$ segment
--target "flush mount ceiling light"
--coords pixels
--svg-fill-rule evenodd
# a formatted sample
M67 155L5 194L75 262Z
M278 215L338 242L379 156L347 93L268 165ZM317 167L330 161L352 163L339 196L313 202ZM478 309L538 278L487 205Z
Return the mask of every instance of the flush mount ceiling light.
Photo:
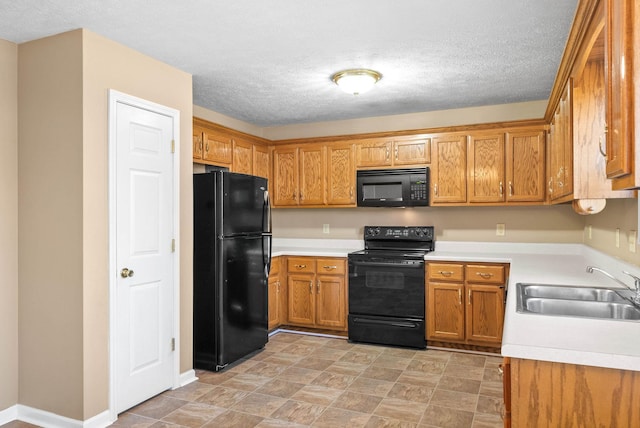
M367 69L351 69L345 70L336 73L331 77L332 81L336 83L340 89L349 94L358 95L366 92L373 88L376 82L382 78L381 74L373 70Z

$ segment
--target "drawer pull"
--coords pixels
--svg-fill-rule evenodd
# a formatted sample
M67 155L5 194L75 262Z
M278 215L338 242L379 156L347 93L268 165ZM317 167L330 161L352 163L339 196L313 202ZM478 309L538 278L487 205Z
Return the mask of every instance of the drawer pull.
M326 265L322 267L327 270L333 270L337 269L337 265L336 267L335 265L331 266Z
M500 375L503 375L504 371L503 366L501 363L498 367L498 371Z
M485 279L491 278L493 275L493 273L481 272L479 272L475 273Z
M306 264L298 264L294 265L297 269L303 269L307 267Z
M439 271L440 272L437 272L443 276L448 277L452 276L454 272L452 271Z

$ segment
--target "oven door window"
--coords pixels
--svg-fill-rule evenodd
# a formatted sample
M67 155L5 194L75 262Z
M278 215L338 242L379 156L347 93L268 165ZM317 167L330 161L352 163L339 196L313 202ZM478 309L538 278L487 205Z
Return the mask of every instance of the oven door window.
M424 263L417 263L413 265L400 265L392 263L369 263L365 261L359 261L349 263L349 312L355 314L365 314L400 317L424 317L425 286L424 281Z

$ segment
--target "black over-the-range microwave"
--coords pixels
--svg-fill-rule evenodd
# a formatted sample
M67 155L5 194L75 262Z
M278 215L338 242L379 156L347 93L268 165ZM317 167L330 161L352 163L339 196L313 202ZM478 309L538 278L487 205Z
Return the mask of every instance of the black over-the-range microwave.
M429 206L429 167L421 168L366 170L357 170L357 206L368 207L398 207Z

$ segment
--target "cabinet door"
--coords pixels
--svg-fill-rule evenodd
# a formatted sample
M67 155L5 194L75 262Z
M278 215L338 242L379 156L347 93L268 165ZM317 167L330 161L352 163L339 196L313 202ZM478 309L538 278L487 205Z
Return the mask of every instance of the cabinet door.
M298 152L297 148L276 148L273 152L273 185L272 189L273 193L273 206L289 206L298 204Z
M393 143L393 165L423 165L431 161L430 157L431 141L430 137L414 139L396 140Z
M203 155L203 134L201 129L194 127L193 130L193 160L201 160Z
M607 113L607 154L606 173L609 178L623 177L633 173L632 158L634 139L635 110L640 106L634 105L634 79L634 60L639 57L634 55L634 43L638 45L638 39L634 40L634 33L637 37L639 30L634 28L639 17L634 17L634 3L638 0L606 0L606 40L605 44ZM640 45L635 47L640 50ZM637 69L640 64L635 65Z
M327 145L327 205L355 205L355 178L356 174L355 169L354 155L355 150L353 144L344 144L334 145Z
M203 159L215 163L229 165L232 163L232 141L229 135L226 135L222 133L210 131L205 129L203 138L204 144Z
M288 322L295 325L310 326L314 326L315 316L314 274L289 274L287 278L288 286Z
M446 136L433 137L433 152L434 161L431 168L431 181L432 195L431 199L434 204L443 203L464 203L467 199L467 137L462 135L450 136Z
M269 179L270 177L270 159L268 146L254 145L253 154L253 175Z
M427 301L427 339L447 341L452 340L459 341L463 341L465 332L464 325L464 319L465 315L464 311L463 300L464 285L457 283L447 283L429 282L428 286Z
M481 344L491 344L500 345L502 338L502 330L504 314L504 287L495 285L471 284L466 284L466 341Z
M392 140L376 139L369 140L361 140L356 144L357 156L357 167L377 167L392 166L392 161L391 153L392 149Z
M507 134L506 173L507 178L506 201L511 202L542 202L545 198L545 134L543 129L535 129L530 131L512 132Z
M268 282L268 329L271 330L277 327L280 323L280 280L278 275L274 276L270 274Z
M505 169L505 150L504 135L503 133L488 135L470 135L468 157L468 188L469 202L479 202L483 203L492 202L504 202Z
M322 275L318 274L316 280L316 322L317 326L341 330L346 328L346 298L345 279L344 275Z
M233 141L233 160L232 171L251 175L253 172L253 144L250 142L242 139L234 138Z
M325 187L326 183L325 178L326 165L325 160L325 150L324 146L306 146L299 148L300 166L299 175L300 173L299 184L300 182L299 201L300 205L324 205L325 201Z

